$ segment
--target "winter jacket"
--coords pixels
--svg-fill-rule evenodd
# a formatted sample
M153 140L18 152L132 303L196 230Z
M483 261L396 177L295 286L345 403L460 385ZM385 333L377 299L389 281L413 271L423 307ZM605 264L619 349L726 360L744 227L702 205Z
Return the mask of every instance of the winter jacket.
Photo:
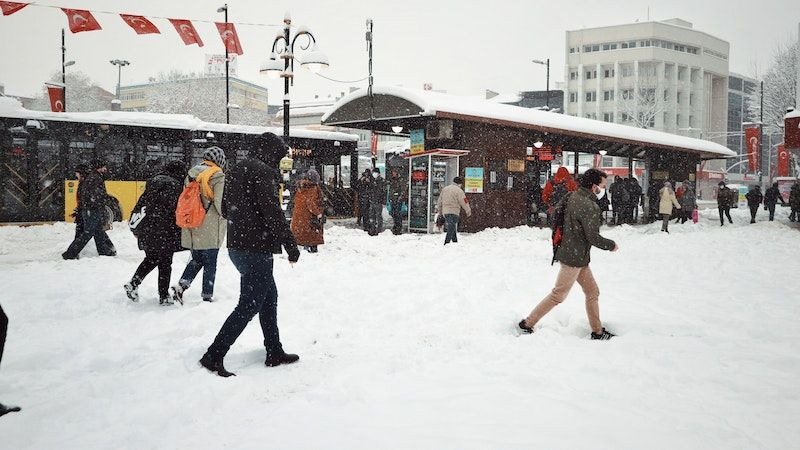
M408 195L408 185L406 181L403 177L398 176L395 178L390 178L389 183L390 192L390 196L393 202L397 201L400 202L406 201L405 200Z
M676 197L675 194L671 188L664 186L659 192L659 213L668 215L672 214L673 207L680 209L681 206Z
M228 220L227 233L228 248L247 251L277 254L281 254L281 246L285 249L291 261L296 261L299 255L296 243L287 223L278 196L279 174L276 161L274 167L255 157L249 157L236 164L227 174L222 203L222 215Z
M550 180L546 183L542 193L542 203L549 208L553 208L559 199L553 198L553 194L557 187L561 185L566 188L566 192L572 192L577 190L578 186L570 174L566 167L559 167L556 172L552 180Z
M442 189L436 204L436 211L443 215L450 214L459 215L462 208L469 217L471 214L471 209L469 204L467 203L464 191L456 184L451 184Z
M202 224L198 227L193 229L185 228L181 230L181 243L184 248L195 250L219 249L223 247L227 229L227 222L222 213L222 203L225 181L225 175L222 171L218 171L209 178L208 185L213 193L213 198L208 198L205 190L201 188L201 201L206 210L206 214ZM184 187L188 185L190 181L195 179L203 172L210 167L205 163L201 163L189 169L188 176L184 181Z
M772 186L765 191L764 198L764 204L768 206L774 206L779 202L783 204L784 203L783 198L780 194L779 188L776 186Z
M789 202L790 207L795 210L800 209L800 183L796 183L792 187L790 191Z
M697 208L696 197L694 187L690 185L684 189L683 195L679 201L682 210L687 213L692 211Z
M616 245L614 241L604 238L599 234L600 222L600 209L597 205L595 196L589 189L581 188L569 197L565 213L562 240L554 259L570 267L584 267L590 264L590 251L592 246L607 250L613 250Z
M357 192L360 202L369 202L369 193L372 180L371 176L369 177L362 176L354 183L353 188Z
M319 185L309 180L301 180L295 195L295 206L292 214L291 227L292 232L298 245L309 246L314 246L324 244L324 233L321 221L321 217L323 213L323 202L322 193Z
M183 250L181 243L181 230L176 224L175 213L178 200L182 191L182 184L179 178L168 174L162 173L148 180L144 191L133 211L140 211L144 206L146 215L140 224L136 227L135 234L138 240L138 248L147 252L175 252Z
M387 201L387 184L384 178L378 176L377 178L373 178L369 186L368 193L368 197L371 204L378 204L385 205Z
M610 194L612 204L613 204L615 209L618 209L623 206L630 202L630 196L625 182L621 180L617 180L610 185L608 190Z
M727 208L731 208L736 201L736 197L738 197L738 192L732 190L726 186L720 188L717 195L717 202L719 207Z
M79 183L78 190L78 208L82 210L96 210L104 207L108 196L103 175L96 171L92 171Z
M629 204L635 206L639 204L642 198L643 190L636 179L629 178L625 185L627 191L629 195Z
M747 200L748 206L752 208L760 206L763 201L764 197L762 194L759 186L756 186L748 192L745 196Z

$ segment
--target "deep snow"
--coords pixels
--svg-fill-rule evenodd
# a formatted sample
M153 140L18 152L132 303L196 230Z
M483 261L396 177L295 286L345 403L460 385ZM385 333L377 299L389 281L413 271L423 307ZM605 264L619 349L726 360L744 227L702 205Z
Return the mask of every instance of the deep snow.
M127 300L121 287L143 257L126 227L119 223L111 233L120 255L116 258L98 257L91 243L79 261L61 261L60 256L74 232L73 226L0 227L0 301L11 320L6 352L0 372L0 402L21 405L24 411L0 418L0 449L189 448L357 449L644 448L796 448L800 438L800 396L798 242L800 233L786 224L786 209L779 209L780 222L747 225L746 211L734 211L735 226L719 227L715 210L703 211L701 224L671 225L671 234L659 233L660 224L602 230L622 248L615 254L594 250L592 267L601 288L601 313L605 326L620 336L608 342L590 341L580 288L542 321L534 336L515 336L513 326L549 291L556 275L546 230L520 228L461 235L459 245L441 247L442 235L369 236L357 230L336 226L326 229L326 244L316 256L305 253L293 269L282 255L276 262L281 333L285 349L302 355L298 365L265 368L259 327L254 320L228 355L226 366L239 375L226 380L212 375L196 364L238 297L238 276L225 253L221 254L215 304L199 302L200 278L187 293L185 306L158 307L154 273L144 281L138 305ZM173 280L177 279L189 255L185 252L175 257Z

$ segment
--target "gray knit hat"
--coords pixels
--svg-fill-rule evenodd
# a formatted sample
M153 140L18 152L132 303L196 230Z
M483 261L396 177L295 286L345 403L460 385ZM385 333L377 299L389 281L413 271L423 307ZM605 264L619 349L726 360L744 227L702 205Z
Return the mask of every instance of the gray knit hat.
M319 174L314 167L312 167L306 172L305 177L307 179L311 181L316 184L320 184L321 178Z
M224 170L226 168L227 162L226 157L224 152L221 148L216 146L212 146L204 150L203 159L210 161L216 164Z

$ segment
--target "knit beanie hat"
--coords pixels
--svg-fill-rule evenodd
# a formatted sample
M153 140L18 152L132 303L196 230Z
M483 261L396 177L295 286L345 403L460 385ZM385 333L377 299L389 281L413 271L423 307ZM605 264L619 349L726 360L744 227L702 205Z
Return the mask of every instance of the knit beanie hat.
M306 174L306 178L316 184L319 184L321 179L319 173L313 167L308 170Z
M203 159L210 161L218 165L223 170L226 168L227 160L224 152L221 148L216 146L212 146L204 150Z

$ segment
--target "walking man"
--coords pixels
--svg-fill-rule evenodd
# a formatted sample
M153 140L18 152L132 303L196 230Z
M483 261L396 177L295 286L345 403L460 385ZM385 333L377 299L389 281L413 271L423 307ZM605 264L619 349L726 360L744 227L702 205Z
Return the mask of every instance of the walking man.
M446 236L444 244L446 245L451 242L458 243L457 230L460 212L463 208L468 217L471 216L471 209L469 204L467 203L465 193L462 188L464 179L458 176L453 179L453 184L449 185L442 189L436 204L436 211L445 217Z
M555 286L552 290L533 310L528 317L519 322L518 326L522 332L532 333L539 320L566 298L573 285L577 282L581 287L585 295L586 310L591 330L591 340L607 340L614 336L602 327L599 311L599 289L590 268L590 252L592 245L604 250L617 251L618 247L614 241L604 238L599 234L600 222L599 208L596 203L596 196L605 188L607 174L596 169L589 169L580 179L579 190L571 194L564 204L563 227L560 244L555 250L554 261L559 261L561 265Z
M369 200L369 223L370 221L369 235L376 236L383 232L383 218L382 213L387 201L387 187L385 179L380 175L380 169L376 168L372 170L372 180L369 186L369 190L368 194Z
M396 235L402 234L403 221L402 208L402 204L405 202L408 195L408 185L405 179L400 176L398 169L392 169L389 182L390 186L391 208L391 214L393 221L392 233Z
M751 216L751 224L756 222L756 217L758 210L762 203L764 197L761 192L761 189L759 185L754 185L749 191L746 195L746 197Z
M777 182L774 182L772 186L765 191L764 198L764 202L765 210L769 210L769 221L774 221L774 217L776 206L779 201L783 204L785 203L780 193Z
M95 160L92 164L92 169L88 175L79 182L78 193L78 210L81 217L82 232L73 240L68 249L61 255L65 259L78 259L80 252L90 240L94 238L98 254L104 256L116 256L116 251L104 228L104 224L106 220L106 204L108 196L104 180L104 175L107 171L106 163L101 160Z
M717 200L720 220L721 226L724 226L724 219L723 214L728 218L729 223L733 224L730 213L730 210L735 200L736 193L726 186L725 181L720 181L718 184L719 188L717 196Z
M200 360L202 366L222 377L236 375L226 370L223 364L224 357L252 318L258 313L263 334L266 353L265 366L271 366L293 363L299 360L299 355L285 353L280 340L277 319L277 307L278 293L273 274L273 254L281 254L281 246L286 250L291 266L298 261L300 254L281 207L278 195L279 172L278 167L280 160L288 154L288 147L281 138L268 131L257 138L256 147L228 173L222 204L222 215L229 220L227 230L229 256L241 276L241 290L238 304L223 324L214 341Z

